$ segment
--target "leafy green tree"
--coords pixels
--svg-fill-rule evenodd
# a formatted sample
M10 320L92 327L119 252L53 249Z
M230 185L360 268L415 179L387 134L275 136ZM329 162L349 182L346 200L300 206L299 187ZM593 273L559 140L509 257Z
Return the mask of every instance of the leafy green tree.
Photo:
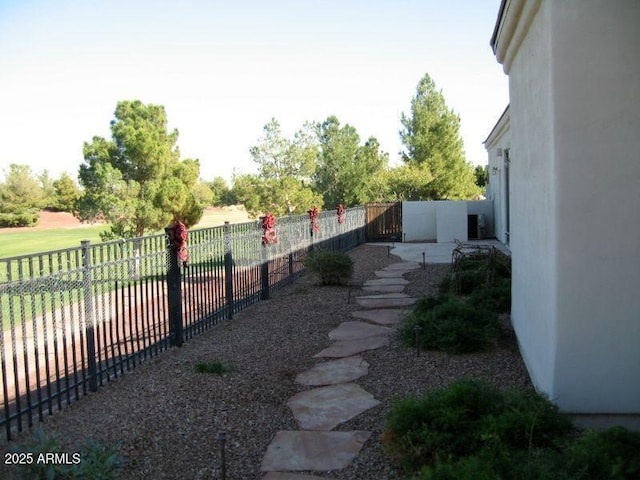
M313 206L322 207L322 197L312 190L310 180L314 172L317 153L317 146L311 124L306 124L295 135L293 139L288 139L283 136L277 119L273 119L263 128L264 134L257 144L249 149L254 161L258 166L258 174L246 174L234 176L232 193L239 202L243 204L250 215L255 216L268 211L278 216L294 213L303 213Z
M368 202L391 202L417 200L423 199L428 197L430 185L432 178L429 170L420 165L406 164L390 169L386 169L375 174L367 185Z
M84 161L79 170L79 179L85 193L78 202L78 217L84 221L103 220L110 223L111 228L103 238L116 238L141 236L148 231L156 231L166 226L174 219L179 219L188 227L196 224L202 215L202 206L198 202L193 191L199 177L199 160L186 159L181 161L177 146L178 130L168 131L165 107L135 101L119 101L111 125L112 140L94 137L91 143L84 143Z
M488 165L477 165L474 170L475 178L475 182L477 186L483 189L487 186L488 182Z
M198 205L200 205L203 210L207 207L214 205L214 194L207 183L201 180L199 180L193 187L192 191Z
M376 173L385 169L388 161L388 154L380 152L380 145L376 138L370 137L364 145L360 147L360 138L355 128L347 124L342 127L336 116L330 116L321 124L317 125L317 133L321 150L314 180L315 189L323 194L324 204L331 207L342 204L348 207L370 202L370 190L366 187Z
M411 115L402 114L401 121L404 128L400 131L400 137L406 149L403 153L403 159L408 164L428 169L431 176L428 189L422 192L424 200L455 199L465 199L479 193L472 167L466 162L460 132L460 118L447 107L441 91L436 90L435 82L426 74L418 83L416 94L411 101Z
M54 194L55 199L53 207L57 210L62 211L71 212L75 211L76 203L81 196L81 192L73 179L69 174L65 172L58 179L53 182Z
M322 206L322 199L307 187L301 187L301 182L293 177L286 177L279 179L265 179L255 174L245 174L235 176L232 191L253 218L269 211L276 216L283 216L290 213L295 214L303 213L313 206Z
M0 212L7 213L21 213L37 211L41 206L44 197L42 188L38 179L33 173L30 167L26 165L16 164L9 164L9 172L5 171L5 182L0 185Z
M218 176L211 181L207 183L208 187L212 193L212 199L211 204L214 206L222 206L231 205L234 203L234 199L226 180L222 177Z
M373 201L370 194L368 186L379 173L385 171L388 167L388 153L381 151L379 141L374 137L370 137L357 151L354 166L354 171L353 182L354 202L349 204L350 206L357 205L361 205Z
M42 198L38 206L42 209L56 209L55 205L56 201L54 182L53 178L49 174L48 170L44 170L38 175L38 179L42 193Z

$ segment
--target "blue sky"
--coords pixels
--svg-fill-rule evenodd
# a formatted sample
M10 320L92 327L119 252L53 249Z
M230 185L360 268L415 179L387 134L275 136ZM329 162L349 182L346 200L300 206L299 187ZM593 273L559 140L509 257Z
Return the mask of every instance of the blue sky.
M395 163L402 148L398 135L401 112L407 113L419 79L428 72L442 91L449 106L460 116L467 159L474 164L487 163L482 143L508 103L508 79L493 56L489 43L501 0L439 0L219 1L194 0L174 1L128 0L0 0L0 170L6 170L10 163L28 164L36 174L46 169L56 178L65 170L75 178L83 159L81 146L95 135L110 137L109 125L118 100L134 99L165 106L170 127L180 130L178 144L183 158L199 158L203 179L255 171L248 149L261 137L263 127L273 116L280 121L285 134L292 135L306 121L321 121L332 114L355 127L363 141L374 135Z

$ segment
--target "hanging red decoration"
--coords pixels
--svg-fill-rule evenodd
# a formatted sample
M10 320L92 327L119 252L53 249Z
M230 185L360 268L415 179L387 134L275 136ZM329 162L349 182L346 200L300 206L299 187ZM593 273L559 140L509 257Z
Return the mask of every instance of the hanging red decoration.
M318 217L319 213L318 209L314 206L311 210L308 211L310 220L311 220L311 225L314 232L319 232L320 230L318 222Z
M275 230L275 217L271 213L267 213L262 219L262 224L263 232L262 243L263 245L274 244L278 242L278 239Z
M187 246L188 234L186 226L179 220L175 220L171 226L168 233L171 242L177 252L178 257L182 262L185 267L187 266L188 258Z
M345 220L345 209L343 205L341 204L339 204L337 208L338 223L340 224L344 224Z

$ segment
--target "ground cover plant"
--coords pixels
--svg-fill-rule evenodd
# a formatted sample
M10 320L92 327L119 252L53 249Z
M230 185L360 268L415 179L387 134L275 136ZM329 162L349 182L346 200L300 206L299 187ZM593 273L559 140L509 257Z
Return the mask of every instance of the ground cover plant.
M200 362L196 364L194 369L198 373L216 374L221 375L225 373L231 372L233 370L233 366L219 361L212 362Z
M618 427L601 432L577 432L567 416L559 413L553 404L532 390L498 390L484 382L463 379L455 382L448 388L435 389L421 397L410 397L396 400L386 422L383 440L385 450L393 460L407 472L416 474L419 480L503 479L523 480L634 479L640 475L640 434Z
M313 250L305 259L304 262L305 267L311 272L318 275L322 285L344 285L348 283L352 276L353 272L353 262L349 255L343 252L323 249Z
M510 261L509 257L498 252L487 254L478 254L458 259L454 264L450 275L439 284L439 295L422 297L407 315L399 331L400 337L405 345L428 349L441 350L454 353L467 353L486 349L494 344L501 331L500 315L509 311L511 302Z
M73 479L92 480L106 480L117 479L122 468L124 460L120 454L118 445L113 445L92 439L88 439L80 445L70 447L65 445L57 436L46 434L41 426L34 431L33 440L14 446L11 452L11 457L5 456L5 464L7 458L15 458L19 467L15 472L18 480L69 480Z

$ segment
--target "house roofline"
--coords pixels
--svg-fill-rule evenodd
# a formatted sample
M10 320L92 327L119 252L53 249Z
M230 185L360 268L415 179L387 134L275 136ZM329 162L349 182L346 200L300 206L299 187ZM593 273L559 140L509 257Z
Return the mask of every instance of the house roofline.
M499 13L496 22L490 44L498 62L503 65L504 72L508 74L513 60L519 49L542 3L542 0L502 0Z
M505 11L506 4L508 0L502 0L499 10L497 18L492 35L490 41L490 45L494 54L496 54L496 45L498 33Z
M487 137L482 143L486 146L495 134L503 130L503 126L509 114L510 105L507 106L490 132Z

